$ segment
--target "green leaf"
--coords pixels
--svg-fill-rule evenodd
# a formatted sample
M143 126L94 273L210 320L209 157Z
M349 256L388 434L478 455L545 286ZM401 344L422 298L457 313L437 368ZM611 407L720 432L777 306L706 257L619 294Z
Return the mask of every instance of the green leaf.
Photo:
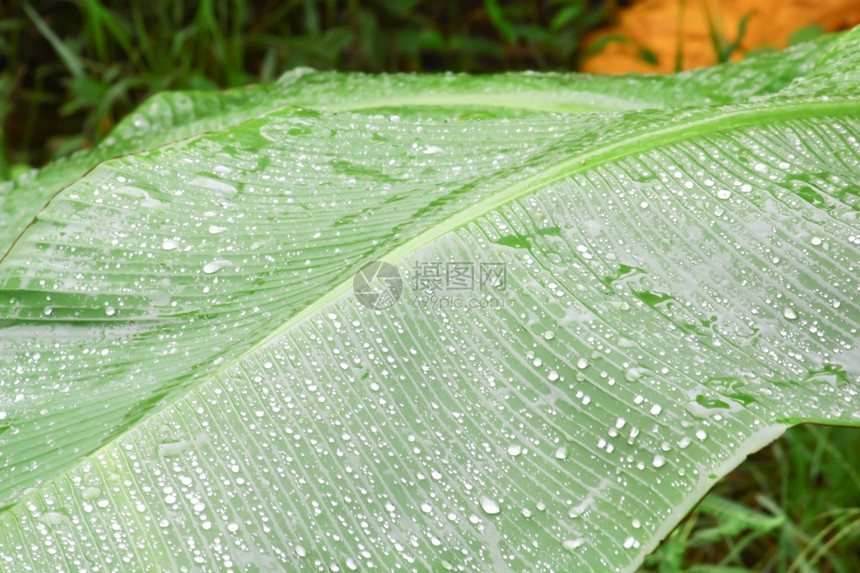
M772 516L720 497L712 496L706 498L699 506L700 511L718 518L719 522L716 526L698 531L687 543L691 546L700 546L728 536L733 536L748 528L757 534L764 533L773 529L785 522L785 515Z
M794 45L798 44L819 38L824 32L820 25L816 24L811 24L800 28L791 34L788 39L788 45Z
M554 32L558 32L568 24L576 20L583 12L585 7L583 4L575 3L565 6L551 19L550 30Z
M72 48L61 40L51 29L48 25L32 7L29 3L25 2L21 5L24 11L39 31L52 46L72 76L78 80L82 80L85 75L81 58Z
M860 252L858 173L860 32L855 31L735 64L668 77L601 78L552 74L373 76L293 72L270 86L215 93L158 95L118 126L103 145L0 187L0 531L0 562L6 570L208 570L351 569L632 571L720 477L795 422L858 425L857 268Z
M510 44L516 43L518 38L518 32L515 26L507 19L501 6L499 5L498 0L484 0L484 8L490 20L506 41Z

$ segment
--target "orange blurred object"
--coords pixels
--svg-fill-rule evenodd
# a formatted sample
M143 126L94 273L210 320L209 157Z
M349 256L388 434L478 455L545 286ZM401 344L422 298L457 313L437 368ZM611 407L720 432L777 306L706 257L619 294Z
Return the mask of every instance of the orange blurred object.
M647 73L669 73L675 71L679 40L682 46L681 69L690 69L716 64L718 59L708 19L725 46L736 40L742 20L749 13L748 25L739 46L732 54L731 60L739 60L746 51L765 46L784 49L790 36L804 27L817 25L825 32L848 29L860 23L860 0L642 0L618 12L618 25L592 33L586 40L587 47L609 35L625 35L630 41L610 41L600 53L586 60L581 67L582 72L620 74L632 72ZM656 54L657 64L650 63L642 58L642 46Z

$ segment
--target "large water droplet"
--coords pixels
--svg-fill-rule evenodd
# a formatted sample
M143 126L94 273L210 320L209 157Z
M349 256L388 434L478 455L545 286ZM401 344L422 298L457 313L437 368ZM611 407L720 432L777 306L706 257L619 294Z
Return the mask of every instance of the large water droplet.
M206 263L203 268L204 273L209 274L214 273L223 268L231 265L230 261L224 260L217 260L212 262Z
M494 515L500 513L500 507L496 501L483 495L480 499L480 504L483 511L489 515Z
M581 538L575 539L568 539L563 542L563 547L569 551L572 551L585 544L585 540Z
M625 379L629 382L635 382L641 378L645 371L644 369L640 368L628 368L625 372Z

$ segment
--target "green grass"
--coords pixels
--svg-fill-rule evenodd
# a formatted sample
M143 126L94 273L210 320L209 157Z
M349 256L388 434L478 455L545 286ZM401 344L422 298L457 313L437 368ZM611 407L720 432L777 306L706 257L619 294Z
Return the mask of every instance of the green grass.
M718 485L669 537L657 552L648 559L644 570L663 573L682 571L709 573L752 571L767 573L850 573L860 571L860 468L856 455L860 448L860 433L856 429L805 425L793 428L773 444L752 456Z

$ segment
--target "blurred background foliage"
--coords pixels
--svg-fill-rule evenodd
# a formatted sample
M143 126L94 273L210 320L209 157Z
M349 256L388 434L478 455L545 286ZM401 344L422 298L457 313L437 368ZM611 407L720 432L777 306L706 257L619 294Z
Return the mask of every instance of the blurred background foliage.
M784 47L790 39L803 40L827 31L849 28L860 21L860 0L195 0L0 0L0 180L98 142L125 115L147 97L162 90L226 88L270 80L297 66L342 70L427 72L454 71L481 73L525 69L548 70L581 70L598 73L665 72L737 59L748 50Z
M735 60L752 51L780 48L831 31L850 28L860 22L860 0L460 0L32 0L28 2L0 0L0 181L79 149L94 146L124 116L148 96L164 90L187 89L210 90L268 81L297 66L339 70L433 72L449 70L482 73L522 69L584 71L599 73L666 72ZM752 457L720 483L645 563L646 572L730 573L749 571L792 573L858 573L860 565L860 466L855 457L860 448L860 432L851 429L801 426Z
M4 149L8 164L40 165L71 150L93 145L123 116L149 95L165 90L223 88L270 80L297 66L339 70L436 72L443 71L487 72L520 69L576 69L585 34L606 20L618 3L589 0L537 0L504 4L498 0L203 0L197 1L175 0L36 0L0 7L0 112L5 136Z

